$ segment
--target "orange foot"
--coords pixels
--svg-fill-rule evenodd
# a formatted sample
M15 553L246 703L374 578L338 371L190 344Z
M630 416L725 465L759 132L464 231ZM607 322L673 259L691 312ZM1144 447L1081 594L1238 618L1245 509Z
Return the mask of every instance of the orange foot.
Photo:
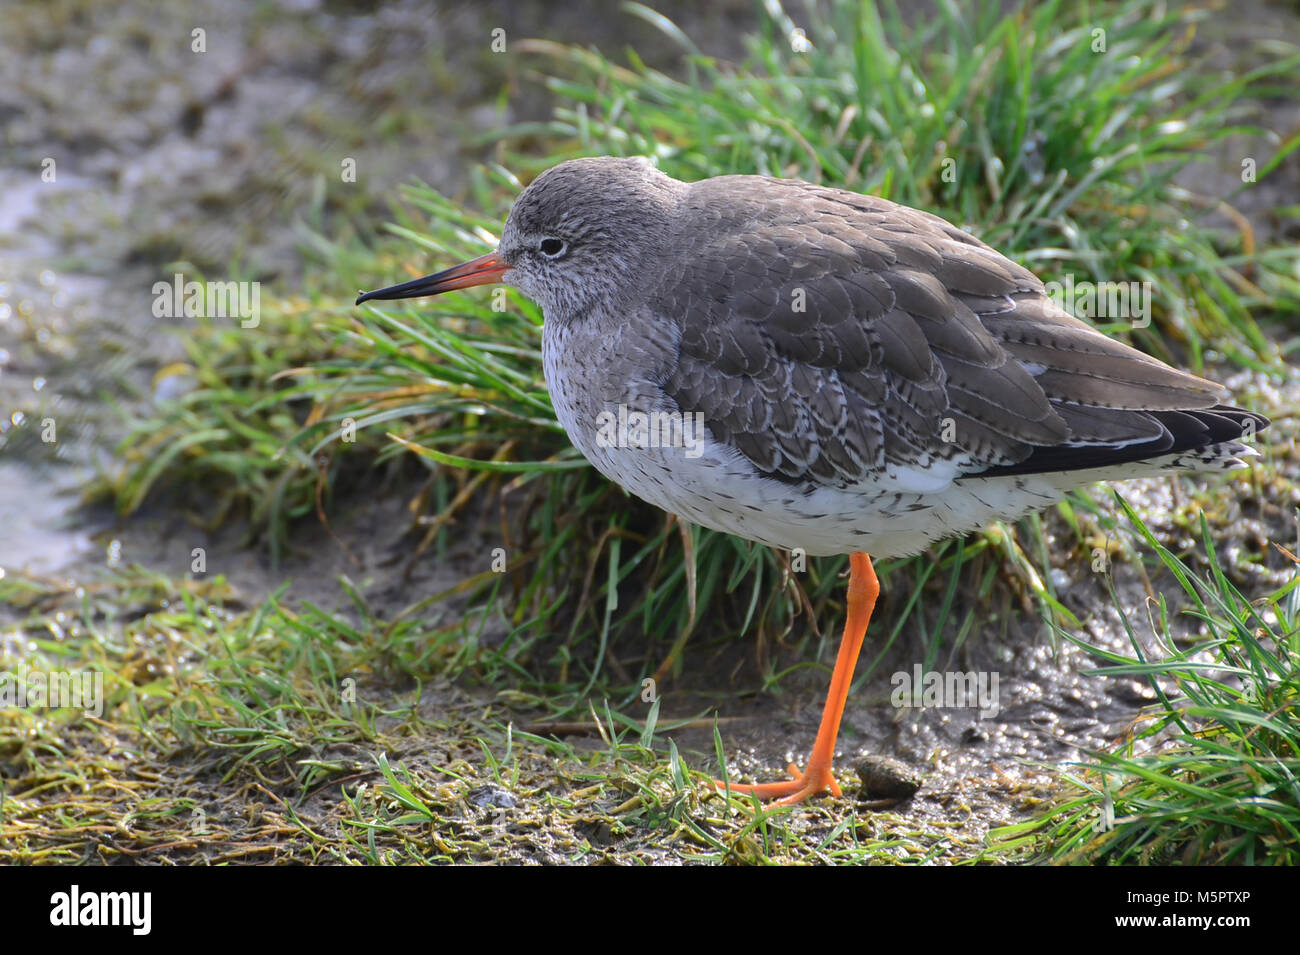
M788 765L788 771L792 777L789 781L759 784L730 784L717 780L712 781L721 789L729 788L732 792L746 795L753 794L761 800L776 799L775 805L794 805L828 790L836 799L842 795L829 764L818 766L811 763L808 773L801 772L794 763Z

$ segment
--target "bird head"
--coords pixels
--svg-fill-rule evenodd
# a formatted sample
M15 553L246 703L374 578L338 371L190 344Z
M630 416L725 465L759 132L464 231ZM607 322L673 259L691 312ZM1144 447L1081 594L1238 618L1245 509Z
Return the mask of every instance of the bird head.
M567 161L549 169L530 184L514 203L495 251L449 269L407 282L361 295L357 301L419 297L498 281L516 288L541 305L548 319L559 320L602 304L609 305L617 292L630 293L644 280L645 266L669 238L672 210L684 185L660 172L646 160L600 157Z

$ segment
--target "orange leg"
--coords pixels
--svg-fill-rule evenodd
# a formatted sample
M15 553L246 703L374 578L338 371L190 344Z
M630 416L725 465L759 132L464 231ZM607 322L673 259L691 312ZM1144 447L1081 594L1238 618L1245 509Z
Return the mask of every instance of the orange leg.
M729 784L733 792L756 795L761 799L778 798L778 805L793 805L828 789L836 798L842 794L832 772L832 763L838 732L856 664L879 592L879 584L870 559L866 553L851 553L846 623L819 730L805 771L801 773L793 763L788 767L793 779L783 782L749 785ZM715 780L716 785L722 788L727 784Z

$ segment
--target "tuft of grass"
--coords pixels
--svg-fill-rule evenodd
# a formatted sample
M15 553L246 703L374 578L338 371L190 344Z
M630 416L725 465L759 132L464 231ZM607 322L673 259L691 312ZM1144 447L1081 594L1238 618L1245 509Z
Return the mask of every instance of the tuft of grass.
M1150 647L1120 608L1133 651L1132 657L1073 640L1106 664L1089 675L1130 676L1149 681L1160 702L1134 724L1127 739L1116 751L1091 754L1094 761L1064 778L1077 790L1036 820L990 832L991 856L1058 863L1161 864L1207 865L1232 864L1294 865L1300 861L1300 559L1295 577L1265 598L1251 602L1227 577L1207 522L1202 519L1201 540L1210 568L1201 575L1156 538L1126 501L1115 496L1143 543L1175 579L1191 604L1190 614L1204 626L1204 637L1187 646L1172 640L1167 600L1160 594L1149 619Z

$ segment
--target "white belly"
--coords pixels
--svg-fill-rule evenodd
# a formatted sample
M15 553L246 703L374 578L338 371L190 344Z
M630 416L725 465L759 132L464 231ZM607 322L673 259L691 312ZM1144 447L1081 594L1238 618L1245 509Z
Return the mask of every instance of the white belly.
M886 475L875 481L845 489L793 485L756 475L748 461L735 452L711 443L700 457L692 460L666 449L581 449L602 474L644 500L693 523L786 550L800 548L809 555L831 555L862 551L883 559L917 553L934 541L965 533L999 519L1012 519L1059 501L1075 481L1058 482L1042 477L1006 477L950 483L945 489L911 492L897 489L897 483Z

